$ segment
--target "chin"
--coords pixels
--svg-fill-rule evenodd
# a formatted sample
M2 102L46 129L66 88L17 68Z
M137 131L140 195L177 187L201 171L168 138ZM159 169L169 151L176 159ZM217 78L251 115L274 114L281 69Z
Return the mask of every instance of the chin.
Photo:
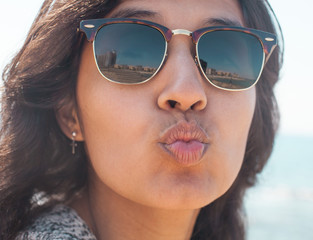
M153 192L149 192L152 193L151 197L146 204L156 208L176 210L182 210L199 209L211 203L224 194L227 190L223 191L214 186L205 186L205 184L200 185L187 184L182 187L178 187L161 191L158 193L153 194Z
M210 204L218 198L220 196L200 196L192 195L194 196L190 196L182 198L178 197L172 198L170 198L164 201L158 201L154 207L163 209L172 210L195 210L200 209Z

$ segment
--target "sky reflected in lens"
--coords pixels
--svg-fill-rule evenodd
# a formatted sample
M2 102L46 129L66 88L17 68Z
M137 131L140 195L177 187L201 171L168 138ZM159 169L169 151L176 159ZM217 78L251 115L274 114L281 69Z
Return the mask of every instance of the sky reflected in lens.
M238 89L247 88L253 85L259 76L263 63L263 51L262 46L258 39L252 35L241 32L233 31L227 31L215 31L204 34L200 39L198 45L198 52L202 69L213 84L219 87L233 89Z
M129 23L118 23L102 27L98 32L95 39L95 53L98 66L103 75L111 80L123 83L133 83L145 81L151 77L157 70L162 62L166 47L166 43L162 34L157 30L148 26Z

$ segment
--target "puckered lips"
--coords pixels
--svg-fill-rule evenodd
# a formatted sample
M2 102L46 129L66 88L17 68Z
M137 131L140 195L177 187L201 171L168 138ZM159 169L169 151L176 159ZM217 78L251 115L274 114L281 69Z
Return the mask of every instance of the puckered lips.
M207 134L196 122L192 122L180 121L167 129L161 134L160 143L164 150L168 152L180 165L187 166L192 166L200 162L209 145L209 139Z

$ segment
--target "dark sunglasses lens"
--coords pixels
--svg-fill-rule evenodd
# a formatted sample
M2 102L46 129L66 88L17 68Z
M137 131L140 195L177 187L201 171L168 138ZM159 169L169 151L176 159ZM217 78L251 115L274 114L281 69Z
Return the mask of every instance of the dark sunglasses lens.
M102 74L111 81L128 84L144 82L153 76L157 71L163 61L166 49L166 42L161 32L151 27L144 25L128 23L117 23L104 26L97 33L94 43L94 49L96 61L99 69Z
M258 79L263 67L264 59L264 54L262 46L259 40L254 36L247 33L236 31L228 31L225 30L221 31L215 31L206 33L199 39L198 46L198 56L200 60L200 64L203 71L211 83L218 87L226 89L245 89L251 87Z

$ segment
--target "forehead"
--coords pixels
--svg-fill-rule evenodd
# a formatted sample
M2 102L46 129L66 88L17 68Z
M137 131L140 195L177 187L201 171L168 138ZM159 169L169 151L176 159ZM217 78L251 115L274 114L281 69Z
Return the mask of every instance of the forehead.
M120 5L113 10L107 17L129 17L146 19L157 22L173 29L180 28L184 28L189 30L210 25L210 19L222 19L226 22L232 22L236 25L244 26L244 22L240 5L237 0L157 0L159 1L151 0L123 0Z

